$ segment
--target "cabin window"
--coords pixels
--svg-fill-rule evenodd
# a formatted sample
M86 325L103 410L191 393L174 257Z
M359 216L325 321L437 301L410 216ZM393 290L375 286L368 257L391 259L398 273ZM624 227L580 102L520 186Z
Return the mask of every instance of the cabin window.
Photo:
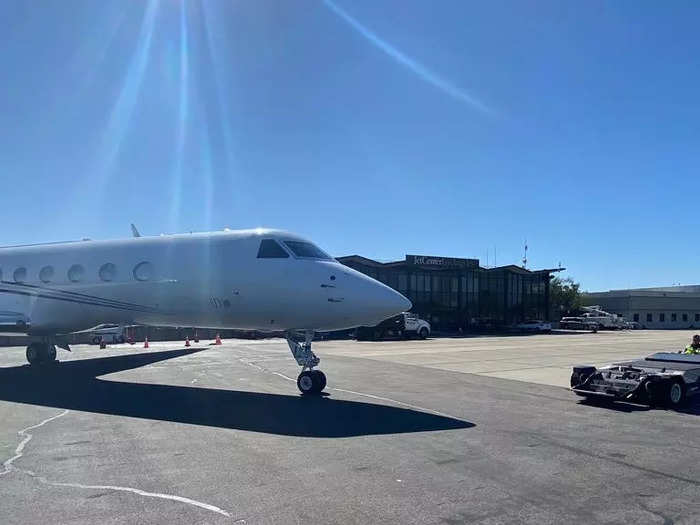
M147 281L153 278L153 265L149 262L142 262L134 267L133 274L134 278L139 281Z
M22 283L26 281L26 279L27 271L25 267L19 267L14 271L13 275L14 281L18 283Z
M51 266L44 266L41 270L39 274L39 276L40 280L44 283L49 283L52 279L54 275L54 268Z
M74 264L69 268L68 273L68 279L72 282L78 282L82 280L84 275L85 270L83 266L79 264Z
M99 272L99 276L102 281L107 281L107 282L111 281L115 278L116 274L116 266L112 263L105 263L100 267Z
M288 258L289 254L273 239L265 239L261 241L258 253L256 258Z
M332 258L318 247L311 243L302 241L283 241L286 246L291 250L296 257L331 260Z
M672 322L676 322L677 320L677 315L676 313L672 313L671 316L671 320Z

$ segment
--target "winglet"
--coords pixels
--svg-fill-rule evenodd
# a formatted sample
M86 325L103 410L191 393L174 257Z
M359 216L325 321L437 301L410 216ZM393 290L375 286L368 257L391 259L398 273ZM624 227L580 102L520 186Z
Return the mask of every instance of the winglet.
M132 222L131 225L131 229L133 236L133 237L137 238L142 236L141 235L139 231L138 231L136 227Z

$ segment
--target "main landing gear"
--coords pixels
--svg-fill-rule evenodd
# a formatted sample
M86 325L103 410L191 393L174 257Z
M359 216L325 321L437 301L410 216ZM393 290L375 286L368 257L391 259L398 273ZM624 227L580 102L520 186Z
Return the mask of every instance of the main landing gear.
M311 345L314 335L314 331L306 330L304 333L304 341L299 341L299 336L293 332L287 332L286 337L291 352L298 364L302 366L302 370L297 379L297 385L302 394L318 394L324 389L327 383L325 374L319 370L312 369L319 364L320 360L311 350Z
M55 345L47 342L31 342L26 350L26 356L30 365L37 365L55 362L57 353Z

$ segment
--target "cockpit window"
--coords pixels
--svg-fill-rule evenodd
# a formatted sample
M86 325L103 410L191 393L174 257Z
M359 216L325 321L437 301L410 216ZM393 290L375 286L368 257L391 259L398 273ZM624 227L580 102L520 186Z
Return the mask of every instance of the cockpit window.
M289 254L273 239L265 239L261 241L257 257L260 258L288 258Z
M290 240L282 242L291 250L296 257L331 260L331 257L312 243L300 241L293 241Z

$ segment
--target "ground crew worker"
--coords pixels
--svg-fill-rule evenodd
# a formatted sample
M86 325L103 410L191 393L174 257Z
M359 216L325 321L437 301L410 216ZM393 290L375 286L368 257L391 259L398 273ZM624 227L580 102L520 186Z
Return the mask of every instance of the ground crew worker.
M683 354L700 355L700 335L697 334L692 337L692 343L685 348Z

